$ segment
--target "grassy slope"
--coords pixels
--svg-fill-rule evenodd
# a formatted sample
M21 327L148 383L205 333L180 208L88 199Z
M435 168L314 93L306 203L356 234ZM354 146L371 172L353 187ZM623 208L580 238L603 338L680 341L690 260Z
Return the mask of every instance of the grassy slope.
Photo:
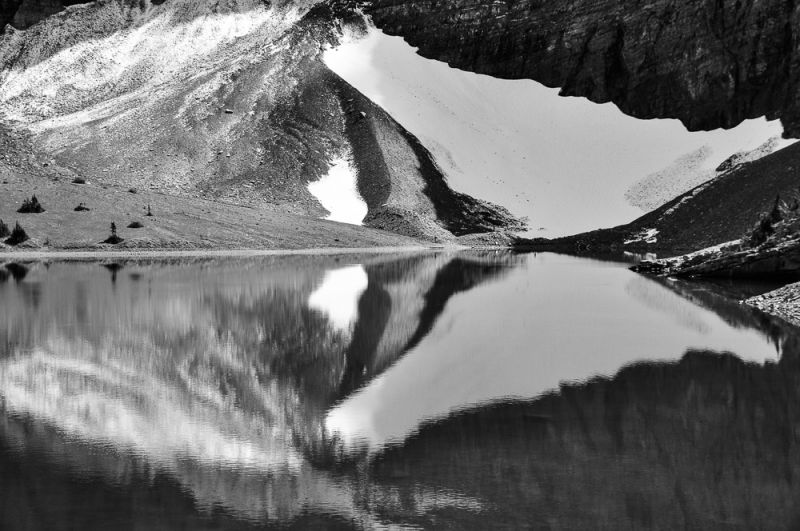
M0 162L0 218L10 226L18 220L37 244L48 242L51 249L134 248L166 249L219 248L290 249L324 247L407 246L421 244L416 240L374 229L320 220L299 215L202 199L181 197L148 191L131 194L127 188L89 183L84 185L72 184L69 176L46 175L44 171L37 174L4 165ZM35 193L47 211L41 214L18 214L16 210L25 198ZM98 246L108 235L111 221L116 223L119 233L126 241L118 246ZM128 229L126 225L135 220L144 223L143 229ZM73 208L82 202L92 210L88 212L75 212ZM148 203L152 207L153 217L144 217Z

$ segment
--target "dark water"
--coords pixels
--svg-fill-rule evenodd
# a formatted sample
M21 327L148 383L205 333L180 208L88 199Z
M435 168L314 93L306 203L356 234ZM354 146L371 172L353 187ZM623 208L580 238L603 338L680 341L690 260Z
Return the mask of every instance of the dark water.
M252 528L479 529L796 528L800 523L800 346L796 329L738 303L737 298L769 287L656 281L630 273L625 264L545 254L468 253L407 255L265 258L187 263L27 264L0 267L0 529L248 529Z

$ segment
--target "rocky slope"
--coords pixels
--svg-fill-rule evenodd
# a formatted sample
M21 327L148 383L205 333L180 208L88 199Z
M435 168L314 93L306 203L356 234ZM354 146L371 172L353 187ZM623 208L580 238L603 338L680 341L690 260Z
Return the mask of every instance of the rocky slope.
M176 0L168 2L105 2L80 5L41 20L22 32L8 25L0 43L0 112L7 122L29 134L35 149L49 157L48 161L99 183L168 193L175 196L207 198L314 217L327 214L307 185L326 176L337 159L349 160L357 175L357 190L369 208L363 224L415 237L444 240L460 235L519 225L505 210L452 191L429 152L396 121L329 70L320 59L324 47L338 39L340 18L330 4L244 0L223 2ZM31 4L23 2L14 16L16 21Z
M572 0L565 2L542 2L535 0L512 2L487 2L471 0L425 1L375 0L367 8L379 27L388 33L402 35L425 56L443 60L456 67L505 78L531 78L553 87L561 87L564 95L585 96L596 102L615 102L625 113L642 118L679 118L690 130L733 126L744 119L764 115L781 118L789 135L800 135L800 114L797 28L800 10L794 2L741 0L727 0L686 3L658 0L644 3L627 0Z
M638 271L662 275L690 277L710 277L714 276L792 278L800 277L800 239L797 235L800 231L800 200L796 191L785 200L778 197L773 201L772 207L761 214L757 223L749 230L742 233L740 238L683 255L657 260L646 260L633 268Z

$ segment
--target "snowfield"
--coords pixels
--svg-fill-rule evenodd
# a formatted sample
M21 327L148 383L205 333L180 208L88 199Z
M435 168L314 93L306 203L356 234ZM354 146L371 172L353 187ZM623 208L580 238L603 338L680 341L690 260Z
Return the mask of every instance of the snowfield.
M506 206L515 214L529 217L533 235L552 237L626 223L638 217L643 211L663 203L715 175L714 169L734 153L756 151L763 154L784 147L793 141L779 139L782 131L779 121L750 120L729 131L688 132L678 120L640 120L625 115L612 104L596 104L582 98L560 97L558 91L529 80L503 80L453 69L444 63L423 58L400 37L390 37L373 27L365 34L346 33L341 44L324 54L326 65L387 111L431 151L454 189ZM690 171L673 171L677 165Z

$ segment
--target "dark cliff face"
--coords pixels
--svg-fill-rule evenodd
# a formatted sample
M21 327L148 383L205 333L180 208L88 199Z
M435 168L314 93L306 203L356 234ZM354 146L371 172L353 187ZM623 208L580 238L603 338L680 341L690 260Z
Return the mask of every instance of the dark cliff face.
M788 135L800 136L798 39L794 28L800 27L800 9L790 0L705 0L694 2L677 2L673 0L572 0L561 2L530 0L491 2L470 0L422 1L375 0L368 9L378 27L390 34L403 36L426 57L439 59L459 68L503 78L531 78L551 87L562 87L562 95L583 96L597 102L614 102L626 113L639 118L678 118L691 130L733 127L744 119L764 116L782 119Z
M18 29L25 29L51 15L59 12L68 6L84 3L92 3L88 0L0 0L0 34L5 25L9 24Z

